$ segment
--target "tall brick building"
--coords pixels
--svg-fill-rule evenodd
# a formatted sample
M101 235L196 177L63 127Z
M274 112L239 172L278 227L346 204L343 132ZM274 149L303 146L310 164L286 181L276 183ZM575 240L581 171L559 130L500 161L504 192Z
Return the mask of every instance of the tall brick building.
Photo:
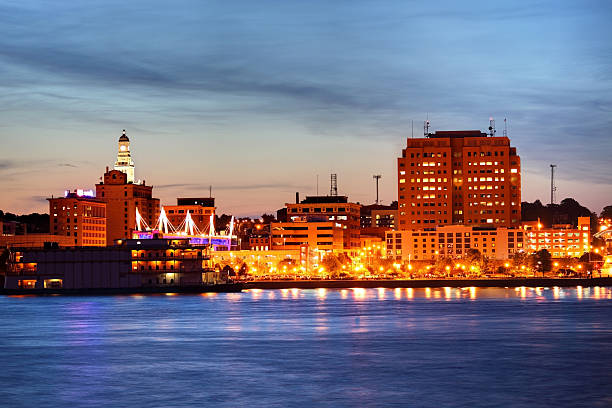
M96 198L106 203L106 209L107 245L112 245L116 239L124 239L131 238L131 232L135 228L136 216L136 208L147 223L151 226L155 225L160 211L160 200L152 197L152 186L146 186L144 182L140 184L127 183L127 174L117 170L107 170L102 182L96 185Z
M429 228L457 224L476 226L505 227L516 225L520 222L521 187L520 158L507 137L494 137L477 130L466 131L439 131L429 134L424 138L408 139L406 148L402 150L402 156L398 158L398 193L399 211L397 228L401 230Z

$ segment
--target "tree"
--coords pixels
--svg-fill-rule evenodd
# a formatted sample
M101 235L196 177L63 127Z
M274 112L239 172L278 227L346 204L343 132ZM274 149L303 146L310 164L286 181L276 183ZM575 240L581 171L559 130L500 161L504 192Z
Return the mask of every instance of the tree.
M523 251L519 251L521 252L516 252L512 255L511 259L513 267L516 269L523 269L520 267L524 266L527 266L529 263L528 254Z
M586 252L580 256L579 260L582 264L583 270L591 271L597 269L595 264L603 261L603 256L597 253L593 252Z
M262 221L263 219L263 224L269 224L272 222L276 221L276 219L274 215L270 214L266 214L264 213L261 217Z
M218 231L222 231L226 229L231 220L231 216L226 214L219 215L215 214L215 230Z
M440 274L444 274L448 275L450 271L453 267L454 263L452 259L448 257L439 257L436 261L433 268L436 272Z
M590 217L591 221L591 229L595 230L597 226L597 219L596 214L592 212L587 208L581 205L575 200L571 198L566 198L558 204L549 204L545 206L538 200L532 203L526 202L521 202L521 219L524 221L535 221L540 220L541 223L547 226L555 224L571 224L577 227L577 217Z
M612 219L612 205L610 205L604 207L600 215L600 218L605 219Z
M552 270L552 257L549 251L545 249L541 249L530 256L532 266L536 268L536 270L540 272L543 274Z
M321 264L325 269L326 272L333 278L337 278L342 267L342 264L338 257L332 253L329 253L322 259Z
M606 242L605 239L596 237L592 237L591 242L591 247L596 248L604 247L606 246Z
M482 255L480 251L474 248L471 248L466 251L465 259L469 264L470 271L480 274L486 272L488 268L489 261L488 257Z
M8 249L4 248L0 248L0 271L6 271L7 267L7 264L9 253Z

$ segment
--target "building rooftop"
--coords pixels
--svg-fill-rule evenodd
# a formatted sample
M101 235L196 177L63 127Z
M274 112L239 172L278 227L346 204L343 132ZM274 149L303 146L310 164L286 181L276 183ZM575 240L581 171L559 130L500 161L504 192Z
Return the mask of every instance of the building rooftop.
M215 198L211 197L207 197L205 198L177 198L177 204L178 206L189 205L197 205L205 207L214 207L215 205Z
M303 204L320 204L341 203L348 203L348 196L308 196L300 202Z
M459 131L437 131L434 133L430 133L426 136L429 138L454 138L477 137L487 137L487 134L478 130L461 130Z

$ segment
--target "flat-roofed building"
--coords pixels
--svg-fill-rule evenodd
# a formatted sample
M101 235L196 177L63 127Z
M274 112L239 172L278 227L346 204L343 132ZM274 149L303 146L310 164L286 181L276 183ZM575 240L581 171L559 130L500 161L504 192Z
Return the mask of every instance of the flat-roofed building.
M580 257L584 252L589 252L591 242L590 217L578 217L577 228L569 224L555 225L547 228L537 221L523 223L523 227L525 238L526 250L530 252L536 252L542 249L545 249L550 252L553 258L574 257Z
M271 234L270 236L271 250L298 250L304 246L321 251L342 250L346 247L344 240L345 232L343 225L336 221L315 221L298 220L291 222L271 223Z
M400 260L434 260L440 257L461 258L466 255L468 249L476 249L482 254L492 259L503 260L509 259L517 252L533 253L545 248L553 258L579 257L590 249L590 219L586 217L579 217L577 229L568 225L546 228L537 222L526 223L521 226L511 228L501 227L497 228L475 227L459 225L443 226L430 229L389 231L386 236L388 256Z
M399 220L398 229L418 229L457 224L495 227L504 226L508 227L520 224L521 182L520 158L508 138L491 136L476 130L468 131L439 131L428 134L426 138L407 139L407 146L397 160L398 168L398 186Z
M46 245L54 245L58 247L71 247L75 246L74 237L72 236L59 235L47 233L27 233L29 234L15 235L0 235L0 248L5 247L13 247L32 248L43 247Z
M210 217L215 215L215 199L211 197L206 198L177 198L177 205L165 205L164 208L168 219L174 227L178 227L185 220L187 213L190 213L192 219L199 230L203 232L208 230L210 221Z
M343 233L343 241L344 249L356 251L359 249L360 245L359 239L360 235L360 204L348 202L348 197L344 196L308 196L303 200L296 199L296 203L287 203L287 221L300 221L300 223L316 223L327 221L341 226ZM275 244L272 244L273 249Z
M59 236L70 237L72 246L107 246L106 231L106 203L96 198L92 190L83 190L79 189L72 191L66 191L63 197L49 198L50 229L50 233ZM64 240L57 242L65 246Z

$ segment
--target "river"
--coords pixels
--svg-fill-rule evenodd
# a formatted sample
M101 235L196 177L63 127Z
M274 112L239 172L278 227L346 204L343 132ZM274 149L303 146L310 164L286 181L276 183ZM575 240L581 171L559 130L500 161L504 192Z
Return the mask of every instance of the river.
M252 290L241 293L196 295L0 297L0 407L387 407L394 406L435 407L612 406L612 287L574 288L501 288Z

